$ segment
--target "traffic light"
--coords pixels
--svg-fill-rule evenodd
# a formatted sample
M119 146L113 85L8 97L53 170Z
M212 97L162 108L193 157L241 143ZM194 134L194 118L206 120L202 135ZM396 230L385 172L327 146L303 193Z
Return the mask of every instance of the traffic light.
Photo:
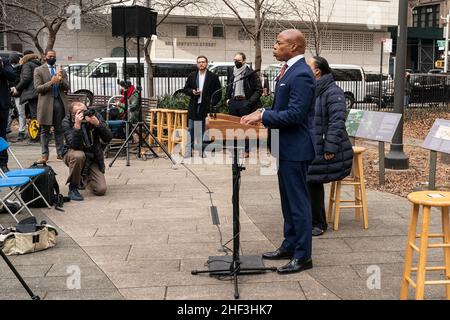
M445 61L443 60L437 60L435 63L435 67L438 68L444 68L445 64Z

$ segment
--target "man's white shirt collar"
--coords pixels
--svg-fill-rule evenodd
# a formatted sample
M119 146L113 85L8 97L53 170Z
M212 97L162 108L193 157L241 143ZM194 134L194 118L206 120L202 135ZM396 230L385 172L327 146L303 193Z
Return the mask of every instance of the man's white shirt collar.
M300 55L296 56L288 60L287 63L288 67L286 71L296 63L300 60L304 58L304 55Z

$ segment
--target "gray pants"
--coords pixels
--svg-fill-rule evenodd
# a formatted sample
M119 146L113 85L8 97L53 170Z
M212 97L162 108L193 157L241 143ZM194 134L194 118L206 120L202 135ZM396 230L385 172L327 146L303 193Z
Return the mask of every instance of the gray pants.
M53 112L53 123L55 139L57 154L62 156L64 143L62 126L62 122L65 116L65 109L62 101L59 97L54 99ZM51 138L50 129L51 131L51 125L41 125L41 147L43 156L49 156L49 142Z
M26 119L25 108L26 108L25 104L20 104L20 98L16 97L14 98L16 107L18 111L19 133L25 134L26 124ZM10 111L8 123L8 128L11 128L12 121L13 109L10 109Z

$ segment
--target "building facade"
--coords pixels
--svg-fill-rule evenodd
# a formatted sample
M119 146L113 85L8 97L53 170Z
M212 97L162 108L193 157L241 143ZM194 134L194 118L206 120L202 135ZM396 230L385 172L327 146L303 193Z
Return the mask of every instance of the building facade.
M320 6L320 15L322 24L327 21L327 30L322 33L321 54L334 64L353 64L362 65L366 70L375 71L380 70L381 41L391 37L387 27L397 25L398 17L398 0L323 0L318 2ZM152 47L152 58L175 58L192 59L201 54L207 55L211 61L231 61L238 50L246 53L250 62L255 59L255 49L254 42L243 29L238 19L218 1L210 0L210 6L200 10L177 9L160 25ZM60 63L86 62L98 57L120 56L122 52L123 40L119 38L112 38L110 29L103 29L83 23L80 30L69 30L65 25L58 34L55 48L58 52ZM316 54L312 49L313 35L294 12L288 10L278 17L269 20L262 33L262 62L264 67L277 62L271 54L278 32L287 27L296 27L304 31L311 46L306 55L310 56ZM249 8L239 7L239 11L243 20L252 25L255 16ZM7 37L8 48L19 49L20 40L11 35ZM127 42L130 55L135 55L135 44L131 40ZM283 0L273 0L281 8L286 7ZM306 5L312 1L296 0L299 6ZM389 60L389 53L385 53L384 62ZM389 66L387 62L383 70L387 72ZM22 50L27 49L27 45L23 45Z

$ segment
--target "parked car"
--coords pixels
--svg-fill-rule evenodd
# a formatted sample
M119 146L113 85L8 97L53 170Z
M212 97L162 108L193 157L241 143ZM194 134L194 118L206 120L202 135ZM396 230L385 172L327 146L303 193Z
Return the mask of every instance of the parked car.
M23 55L23 54L19 52L15 51L1 50L0 51L0 57L4 60L9 60L10 55L14 53L18 54L22 59Z
M372 73L368 72L365 76L366 84L366 101L369 102L379 104L380 96L380 73ZM383 74L381 79L382 83L381 91L382 107L389 103L393 102L394 96L394 82L392 78L389 74Z
M62 68L69 74L74 74L81 70L82 69L88 64L86 63L74 63L69 65Z
M428 71L428 74L439 74L444 73L444 70L442 69L432 69Z

